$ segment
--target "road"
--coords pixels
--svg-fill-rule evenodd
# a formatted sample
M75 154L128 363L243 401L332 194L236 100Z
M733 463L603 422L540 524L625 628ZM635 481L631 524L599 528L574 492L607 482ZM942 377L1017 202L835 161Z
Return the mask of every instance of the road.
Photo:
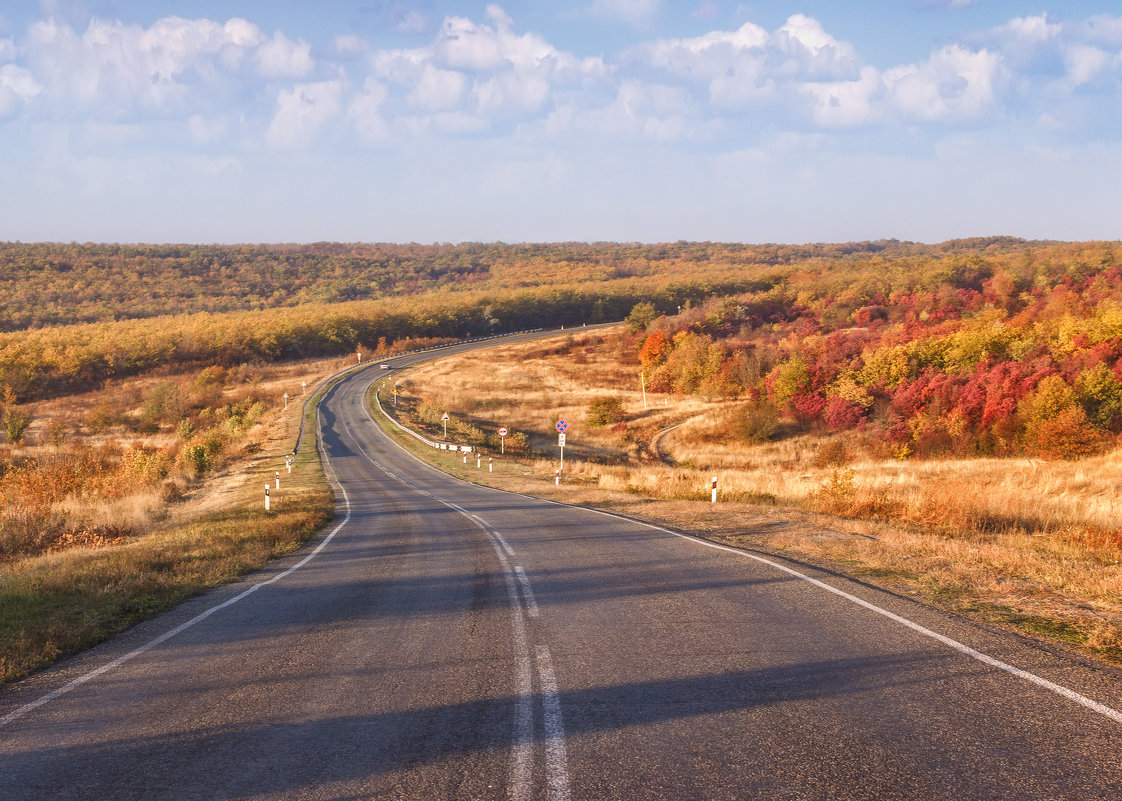
M462 483L421 464L378 431L362 402L376 369L341 380L321 404L321 434L326 466L337 487L339 518L319 540L260 574L207 594L0 694L0 798L9 799L692 799L1118 799L1122 789L1122 675L1111 670L980 627L817 568L717 547L628 520Z

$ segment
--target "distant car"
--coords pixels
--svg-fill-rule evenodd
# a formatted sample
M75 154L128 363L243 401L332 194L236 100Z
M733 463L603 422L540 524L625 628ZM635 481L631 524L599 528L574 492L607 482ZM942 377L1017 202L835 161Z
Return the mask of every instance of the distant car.
M380 369L384 370L388 370L390 369L390 365L386 363L384 363L380 365Z

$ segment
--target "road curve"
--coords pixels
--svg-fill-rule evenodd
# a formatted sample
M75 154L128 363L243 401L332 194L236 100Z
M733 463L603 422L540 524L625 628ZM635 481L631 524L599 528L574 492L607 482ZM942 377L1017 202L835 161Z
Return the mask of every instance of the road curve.
M620 518L466 484L423 465L379 432L362 403L373 374L348 376L329 391L321 407L321 439L326 465L336 484L340 516L326 534L302 552L234 586L221 588L0 694L0 799L629 799L1122 799L1122 679L1119 674L807 566L767 561Z

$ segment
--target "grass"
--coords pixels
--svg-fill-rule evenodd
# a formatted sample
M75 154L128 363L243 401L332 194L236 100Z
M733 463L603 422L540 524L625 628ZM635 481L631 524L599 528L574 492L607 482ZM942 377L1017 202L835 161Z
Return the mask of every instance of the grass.
M309 430L290 476L284 469L284 456L292 447L300 415L298 403L272 413L260 424L260 441L250 457L230 467L218 499L196 504L202 513L180 512L176 519L122 543L105 547L75 547L0 564L0 684L9 683L64 656L95 644L204 590L233 580L299 548L332 518L335 504L315 449L315 397L306 414ZM271 512L264 512L260 488L280 469L283 489L274 492Z
M534 454L525 458L506 457L492 474L401 438L416 454L468 480L572 503L611 509L722 542L822 560L956 613L1063 645L1115 664L1122 664L1122 538L1116 489L1122 482L1122 450L1077 462L1049 462L1033 459L884 460L856 436L801 434L790 430L777 441L754 445L732 441L725 426L730 403L650 394L644 407L637 372L617 332L573 335L449 357L416 366L397 379L406 398L423 399L486 432L502 424L528 434ZM610 395L621 397L626 421L617 427L584 425L585 412L596 398ZM560 416L569 422L564 482L554 487L557 448L552 422ZM717 475L721 503L709 504L709 480Z

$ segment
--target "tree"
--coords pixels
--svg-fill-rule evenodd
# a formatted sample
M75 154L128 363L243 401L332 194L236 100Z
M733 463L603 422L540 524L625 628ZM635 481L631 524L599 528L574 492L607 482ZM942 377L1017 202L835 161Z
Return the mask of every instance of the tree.
M626 321L629 331L633 334L646 329L658 316L654 306L652 303L644 301L634 305L626 319Z

